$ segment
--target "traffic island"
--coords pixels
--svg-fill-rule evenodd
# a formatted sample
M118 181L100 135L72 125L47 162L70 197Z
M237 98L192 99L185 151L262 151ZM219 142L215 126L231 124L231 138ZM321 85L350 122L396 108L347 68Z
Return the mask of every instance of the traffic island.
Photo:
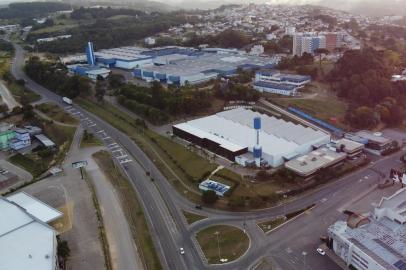
M237 227L225 225L217 225L215 226L208 227L200 231L196 234L196 238L207 260L208 264L221 264L233 261L237 259L242 256L246 252L249 247L250 240L246 233Z
M200 220L206 219L208 217L200 215L190 212L181 210L183 211L182 212L186 220L189 225Z

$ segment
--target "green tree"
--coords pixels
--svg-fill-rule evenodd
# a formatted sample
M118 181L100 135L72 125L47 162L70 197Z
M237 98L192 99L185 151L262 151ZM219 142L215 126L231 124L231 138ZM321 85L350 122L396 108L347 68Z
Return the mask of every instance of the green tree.
M210 190L206 190L208 191L203 191L201 199L203 200L201 201L207 204L214 204L218 199L218 195L214 192L216 191Z

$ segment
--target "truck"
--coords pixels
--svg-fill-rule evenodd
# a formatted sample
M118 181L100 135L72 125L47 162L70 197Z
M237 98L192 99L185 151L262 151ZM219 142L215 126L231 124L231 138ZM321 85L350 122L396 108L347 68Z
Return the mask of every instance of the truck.
M62 100L66 103L70 105L74 104L73 103L72 100L67 97L62 97Z

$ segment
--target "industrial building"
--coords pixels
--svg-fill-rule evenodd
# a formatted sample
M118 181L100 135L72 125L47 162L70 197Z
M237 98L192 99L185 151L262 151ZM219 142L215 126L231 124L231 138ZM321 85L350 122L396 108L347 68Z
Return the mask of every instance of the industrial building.
M347 221L338 221L328 228L329 244L337 256L341 258L349 268L351 266L359 270L406 270L406 244L405 240L406 232L406 189L404 188L387 198L383 198L379 204L374 210L374 212L366 215L359 215L355 214L349 217Z
M240 108L225 111L209 116L179 124L173 126L173 134L177 136L209 150L243 166L256 163L257 165L267 164L273 167L281 166L285 161L290 160L298 156L306 154L314 150L314 146L319 146L330 142L330 135L307 127L246 109ZM254 151L260 156L260 164L257 163L258 156L253 157ZM253 124L259 117L260 123Z
M320 170L331 167L340 163L346 159L347 155L345 152L338 152L325 147L318 149L313 151L308 154L298 157L285 163L285 167L300 176L306 178L314 174Z
M236 74L238 68L244 69L265 68L272 68L279 62L278 58L264 57L255 56L244 54L238 54L220 51L222 52L208 53L197 53L190 55L175 54L176 59L168 59L165 64L161 62L143 66L139 68L134 69L134 76L147 81L158 81L169 84L181 85L201 83L220 76L231 76Z
M311 81L311 77L309 76L298 75L290 74L285 74L278 72L280 71L260 71L256 72L255 79L252 87L258 91L270 93L289 96L293 96L297 95L298 90L303 87Z
M81 75L94 79L99 75L104 77L109 75L109 68L117 68L129 70L133 70L133 75L138 78L148 81L158 81L169 84L180 85L201 83L209 80L215 78L220 75L225 76L235 75L238 68L246 69L263 68L272 68L280 61L279 57L267 57L251 55L235 49L209 48L205 48L201 50L197 50L193 48L175 46L157 47L152 49L131 46L101 50L96 52L93 51L93 44L89 42L86 48L86 53L87 65L79 65L79 64L68 66L69 72ZM60 59L65 63L72 63L75 61L83 61L83 56L77 55L76 56Z
M48 223L61 217L62 213L25 193L18 193L6 198L0 196L0 269L16 270L23 269L59 270L57 255L57 247L56 232Z

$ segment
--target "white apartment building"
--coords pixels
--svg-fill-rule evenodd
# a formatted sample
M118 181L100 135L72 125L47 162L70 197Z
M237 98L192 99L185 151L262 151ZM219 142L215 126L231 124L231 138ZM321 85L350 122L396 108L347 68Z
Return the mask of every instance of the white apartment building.
M335 253L345 262L347 266L352 266L359 270L402 270L406 269L406 187L387 198L383 198L373 212L366 216L352 216L347 221L338 221L328 228L328 233L329 237L332 241L332 247Z
M298 33L293 36L293 55L302 56L305 52L311 54L313 54L316 49L321 48L326 48L326 37L323 35L317 35L310 33Z

